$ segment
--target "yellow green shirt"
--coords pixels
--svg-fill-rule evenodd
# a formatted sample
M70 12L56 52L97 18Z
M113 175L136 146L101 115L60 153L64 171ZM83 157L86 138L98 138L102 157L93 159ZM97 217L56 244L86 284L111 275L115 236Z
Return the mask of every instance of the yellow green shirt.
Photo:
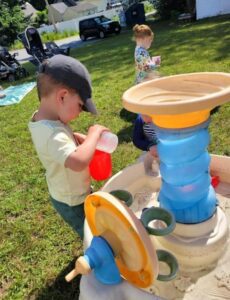
M89 170L87 167L84 171L77 172L65 167L65 161L72 152L77 151L78 146L74 138L73 133L69 126L64 124L59 121L42 120L37 122L30 121L28 125L36 151L40 160L46 171L46 179L50 195L56 200L67 204L73 206L83 203L85 198L90 192L90 177Z

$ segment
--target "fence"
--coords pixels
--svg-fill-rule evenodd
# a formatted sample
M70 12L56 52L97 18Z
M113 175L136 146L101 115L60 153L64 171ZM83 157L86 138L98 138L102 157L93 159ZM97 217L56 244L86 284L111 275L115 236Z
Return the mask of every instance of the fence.
M79 31L79 21L91 17L96 17L102 15L111 19L111 18L118 17L120 13L123 10L122 7L117 7L119 8L115 8L99 12L95 14L87 15L89 16L84 16L70 20L56 23L56 26L59 32L61 32L71 30ZM54 30L54 26L52 25L48 25L46 26L45 26L38 28L39 33L48 32L53 32Z

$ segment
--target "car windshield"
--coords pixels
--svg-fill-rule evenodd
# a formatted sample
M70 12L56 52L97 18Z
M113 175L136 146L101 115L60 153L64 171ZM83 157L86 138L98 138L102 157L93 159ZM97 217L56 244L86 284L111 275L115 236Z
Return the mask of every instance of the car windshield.
M111 21L111 20L103 16L99 17L96 17L95 20L98 24L106 22Z

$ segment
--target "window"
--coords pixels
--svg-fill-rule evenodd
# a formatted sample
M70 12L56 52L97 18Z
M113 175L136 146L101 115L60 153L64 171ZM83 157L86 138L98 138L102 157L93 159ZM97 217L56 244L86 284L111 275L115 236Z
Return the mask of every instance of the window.
M89 20L89 26L87 27L94 27L95 25L95 21L93 20Z
M99 24L110 21L111 20L103 16L99 17L97 17L93 20L95 20L97 24Z

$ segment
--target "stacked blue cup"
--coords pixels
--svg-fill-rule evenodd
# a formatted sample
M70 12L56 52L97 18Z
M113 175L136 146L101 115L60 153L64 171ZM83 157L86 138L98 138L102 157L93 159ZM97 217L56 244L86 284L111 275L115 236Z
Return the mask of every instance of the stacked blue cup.
M158 146L158 151L160 159L160 170L162 177L162 186L159 195L160 206L171 211L174 215L177 222L187 224L199 223L208 219L215 213L217 201L214 189L211 185L211 180L209 172L210 156L207 151L210 140L208 130L209 120L199 125L184 129L164 129L156 126L156 130L159 141Z

